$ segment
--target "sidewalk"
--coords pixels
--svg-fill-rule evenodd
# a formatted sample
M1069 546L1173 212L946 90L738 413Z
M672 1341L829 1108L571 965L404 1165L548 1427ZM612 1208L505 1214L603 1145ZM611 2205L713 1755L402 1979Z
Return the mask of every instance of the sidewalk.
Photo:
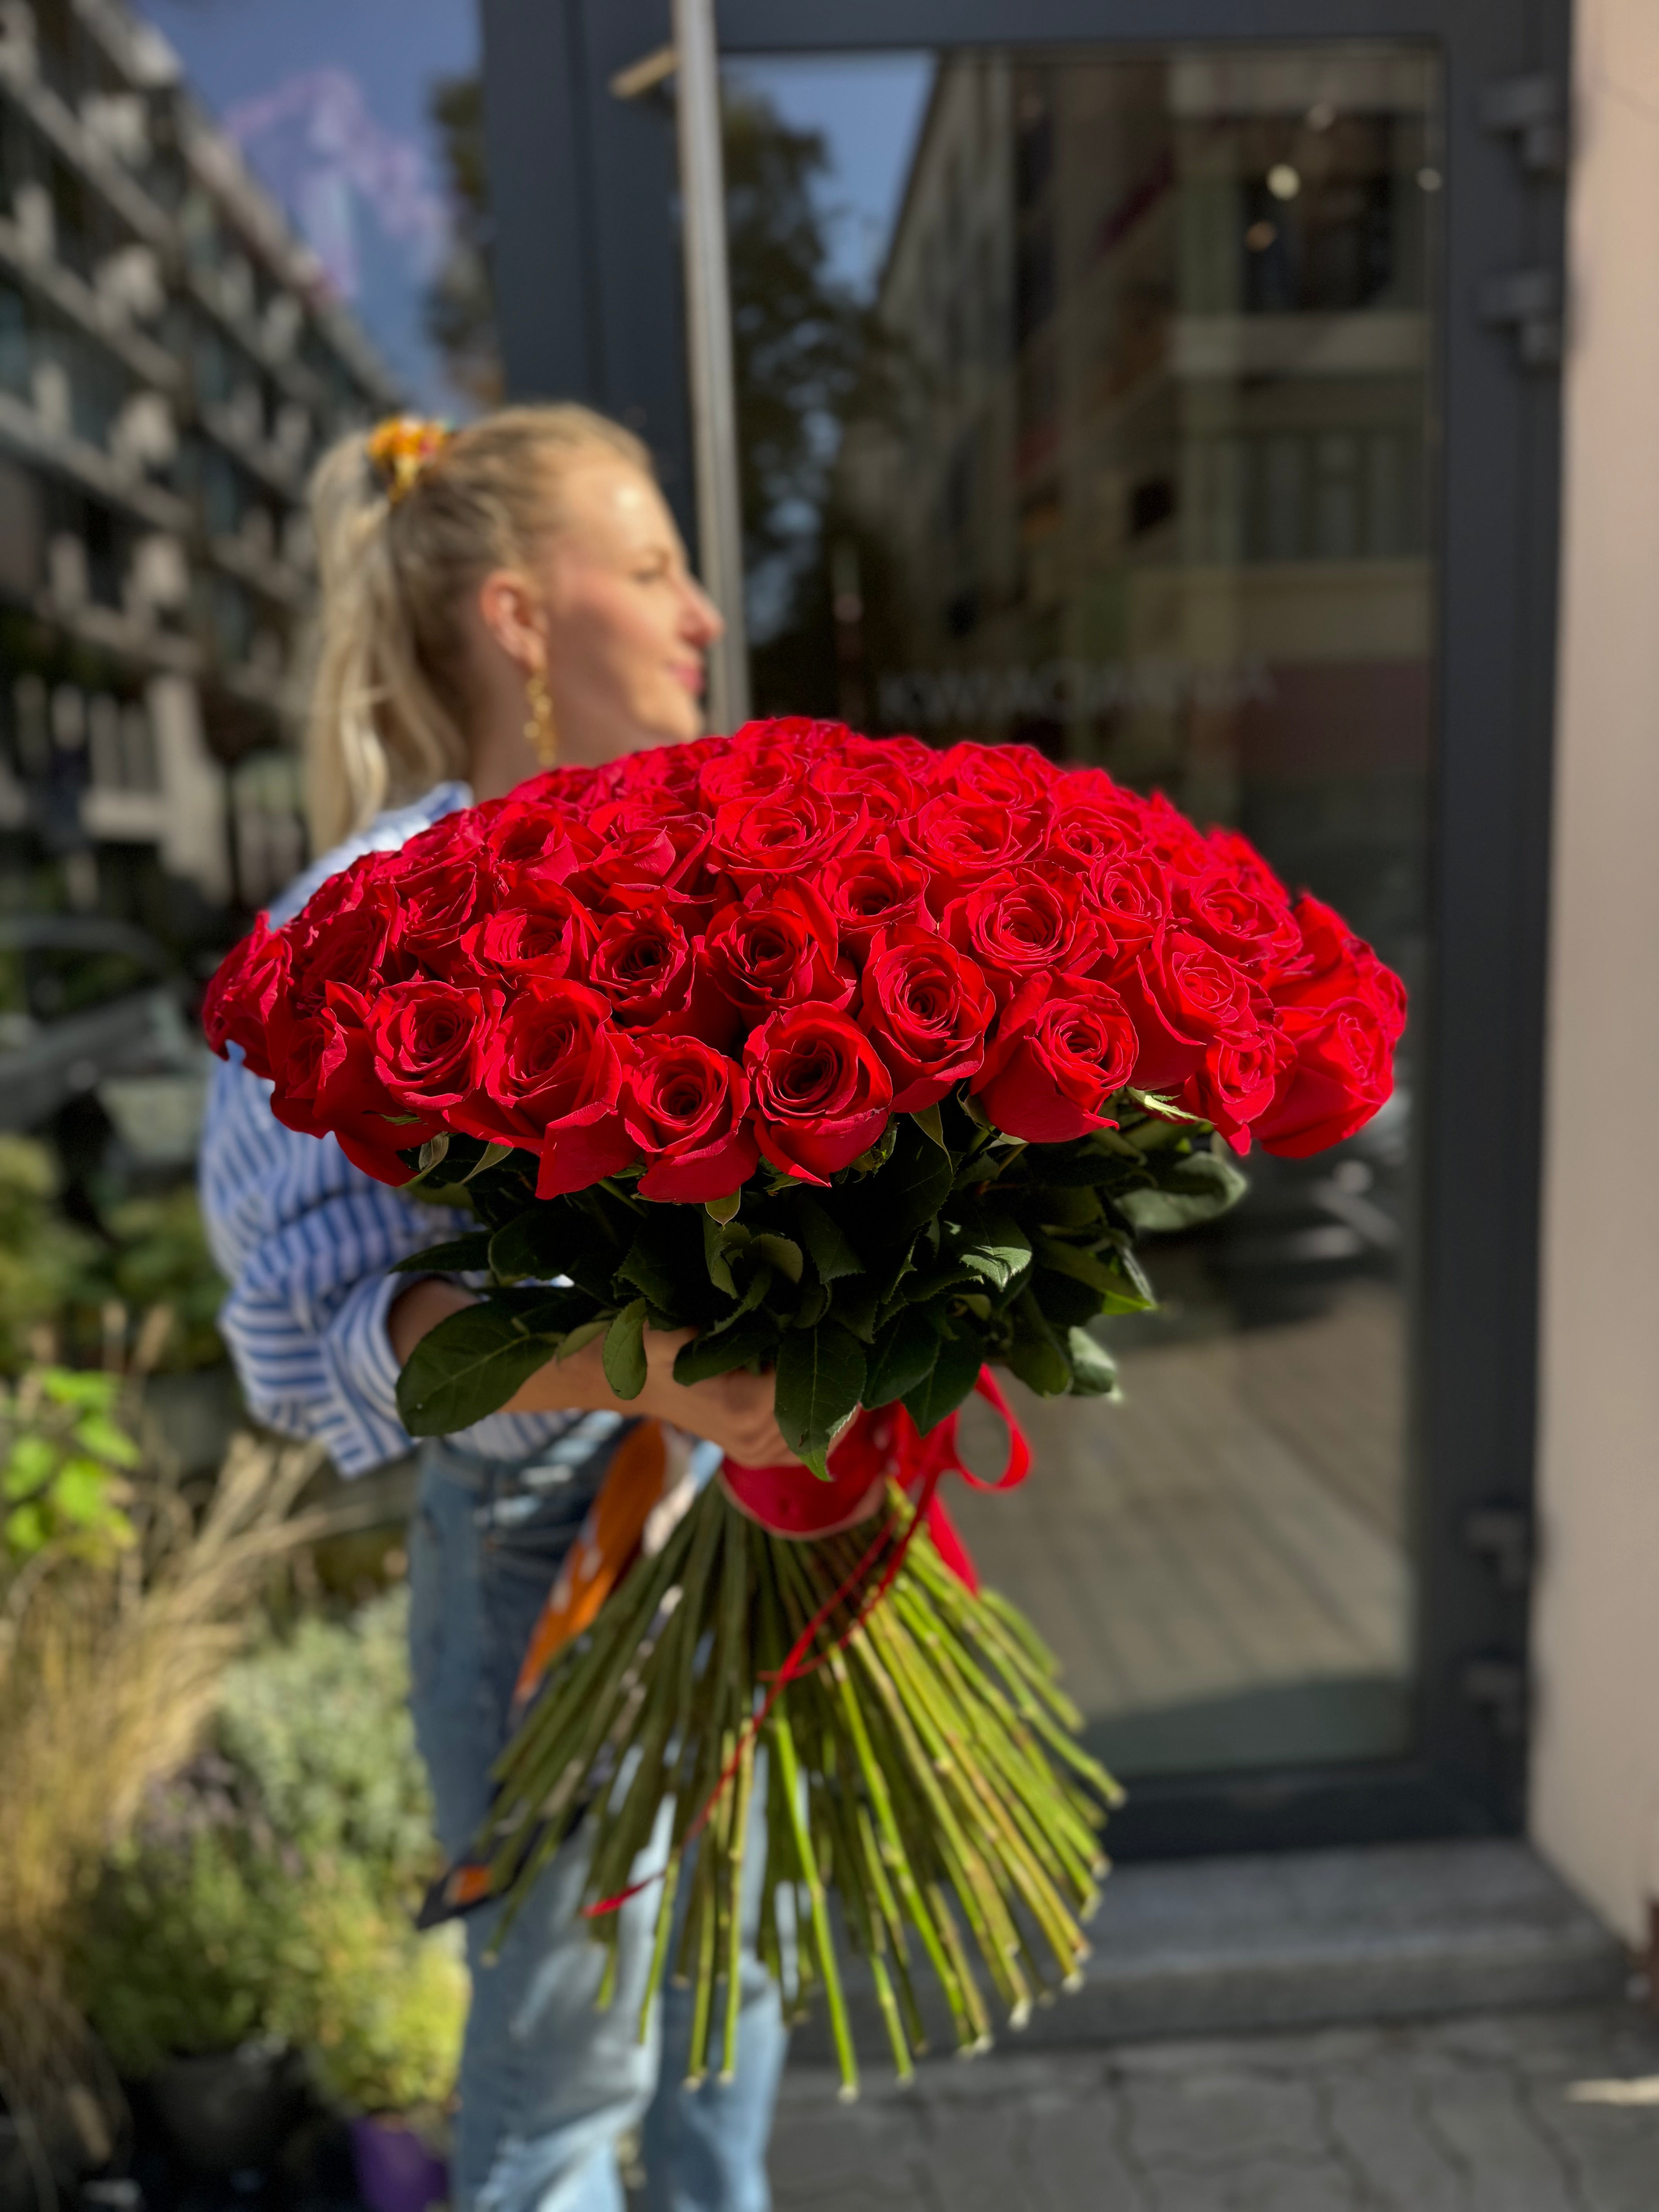
M1228 2039L1129 2044L1107 2051L1003 2051L975 2063L928 2061L908 2091L875 2078L857 2103L841 2105L829 2069L792 2067L786 2077L771 2160L777 2212L1653 2212L1659 2204L1659 2023L1634 2004L1608 2004Z

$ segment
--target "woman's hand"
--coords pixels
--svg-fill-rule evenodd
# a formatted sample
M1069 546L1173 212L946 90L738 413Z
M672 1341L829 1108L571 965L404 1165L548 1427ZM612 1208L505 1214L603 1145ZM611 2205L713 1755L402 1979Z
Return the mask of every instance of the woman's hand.
M643 1336L648 1375L641 1394L631 1401L618 1399L604 1375L600 1340L594 1339L566 1359L551 1359L526 1381L502 1410L514 1413L611 1411L624 1416L656 1418L715 1443L738 1464L751 1467L797 1463L776 1425L774 1376L737 1370L691 1385L678 1383L672 1374L675 1356L694 1331L647 1332ZM387 1327L394 1352L401 1365L428 1328L474 1300L464 1288L441 1279L429 1277L402 1293L391 1310Z

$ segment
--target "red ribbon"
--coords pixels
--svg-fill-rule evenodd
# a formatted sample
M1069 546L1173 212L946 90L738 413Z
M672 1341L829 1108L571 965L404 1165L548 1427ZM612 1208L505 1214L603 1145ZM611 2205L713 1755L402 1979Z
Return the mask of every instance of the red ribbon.
M743 1732L714 1788L685 1832L682 1851L702 1833L785 1687L821 1666L832 1651L843 1648L896 1578L917 1529L925 1523L942 1559L976 1595L979 1583L969 1555L936 1492L946 1473L957 1474L976 1490L1003 1491L1018 1486L1030 1471L1030 1449L989 1368L981 1368L974 1388L1006 1424L1010 1449L1001 1474L992 1481L975 1476L960 1458L955 1413L922 1437L902 1405L860 1413L829 1456L830 1481L822 1483L798 1465L750 1469L725 1460L721 1476L740 1504L772 1532L804 1538L839 1526L878 1480L892 1480L912 1496L913 1515L896 1541L892 1521L887 1519L850 1573L806 1625L771 1680L763 1704ZM844 1601L862 1591L852 1619L826 1651L811 1656L815 1641ZM660 1871L581 1910L590 1918L614 1911L661 1878ZM874 1571L889 1546L893 1552L877 1582Z

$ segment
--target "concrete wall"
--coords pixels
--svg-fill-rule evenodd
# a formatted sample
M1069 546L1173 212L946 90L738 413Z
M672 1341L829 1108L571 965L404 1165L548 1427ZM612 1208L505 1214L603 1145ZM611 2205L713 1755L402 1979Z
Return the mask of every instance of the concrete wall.
M1546 1182L1540 1458L1542 1564L1534 1612L1539 1709L1532 1785L1534 1839L1579 1890L1629 1938L1641 1935L1649 1897L1659 1894L1659 1136L1652 1128L1659 1098L1659 6L1655 0L1578 0L1570 256L1572 337L1565 376L1565 477Z

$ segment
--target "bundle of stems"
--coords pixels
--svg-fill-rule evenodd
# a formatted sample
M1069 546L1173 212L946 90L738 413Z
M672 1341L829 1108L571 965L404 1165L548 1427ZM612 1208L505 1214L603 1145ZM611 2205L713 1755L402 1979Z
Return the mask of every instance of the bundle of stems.
M765 1532L710 1484L653 1558L639 1559L583 1640L564 1656L497 1765L499 1790L488 1848L494 1887L509 1897L503 1925L580 1818L592 1824L586 1902L605 1906L629 1888L665 1799L674 1809L640 2032L668 1972L695 1988L690 2079L732 2075L738 2028L745 1857L763 1837L758 1949L798 2017L821 1983L846 2096L856 2093L858 2072L830 1904L836 1898L847 1944L866 1960L900 2078L926 2041L915 1972L925 1962L941 1989L961 2051L988 2047L992 2016L984 1982L1017 2027L1054 1988L1074 1986L1089 1949L1082 1931L1105 1869L1097 1832L1121 1793L1073 1738L1079 1717L1057 1685L1055 1662L1018 1611L993 1592L970 1593L916 1528L892 1583L872 1606L868 1583L837 1598L869 1555L878 1522L807 1544ZM614 1990L619 1920L605 1910L591 1923L611 1951L599 2002ZM802 1673L776 1689L784 1659L825 1607ZM891 1543L909 1531L910 1507L896 1486L884 1502Z

